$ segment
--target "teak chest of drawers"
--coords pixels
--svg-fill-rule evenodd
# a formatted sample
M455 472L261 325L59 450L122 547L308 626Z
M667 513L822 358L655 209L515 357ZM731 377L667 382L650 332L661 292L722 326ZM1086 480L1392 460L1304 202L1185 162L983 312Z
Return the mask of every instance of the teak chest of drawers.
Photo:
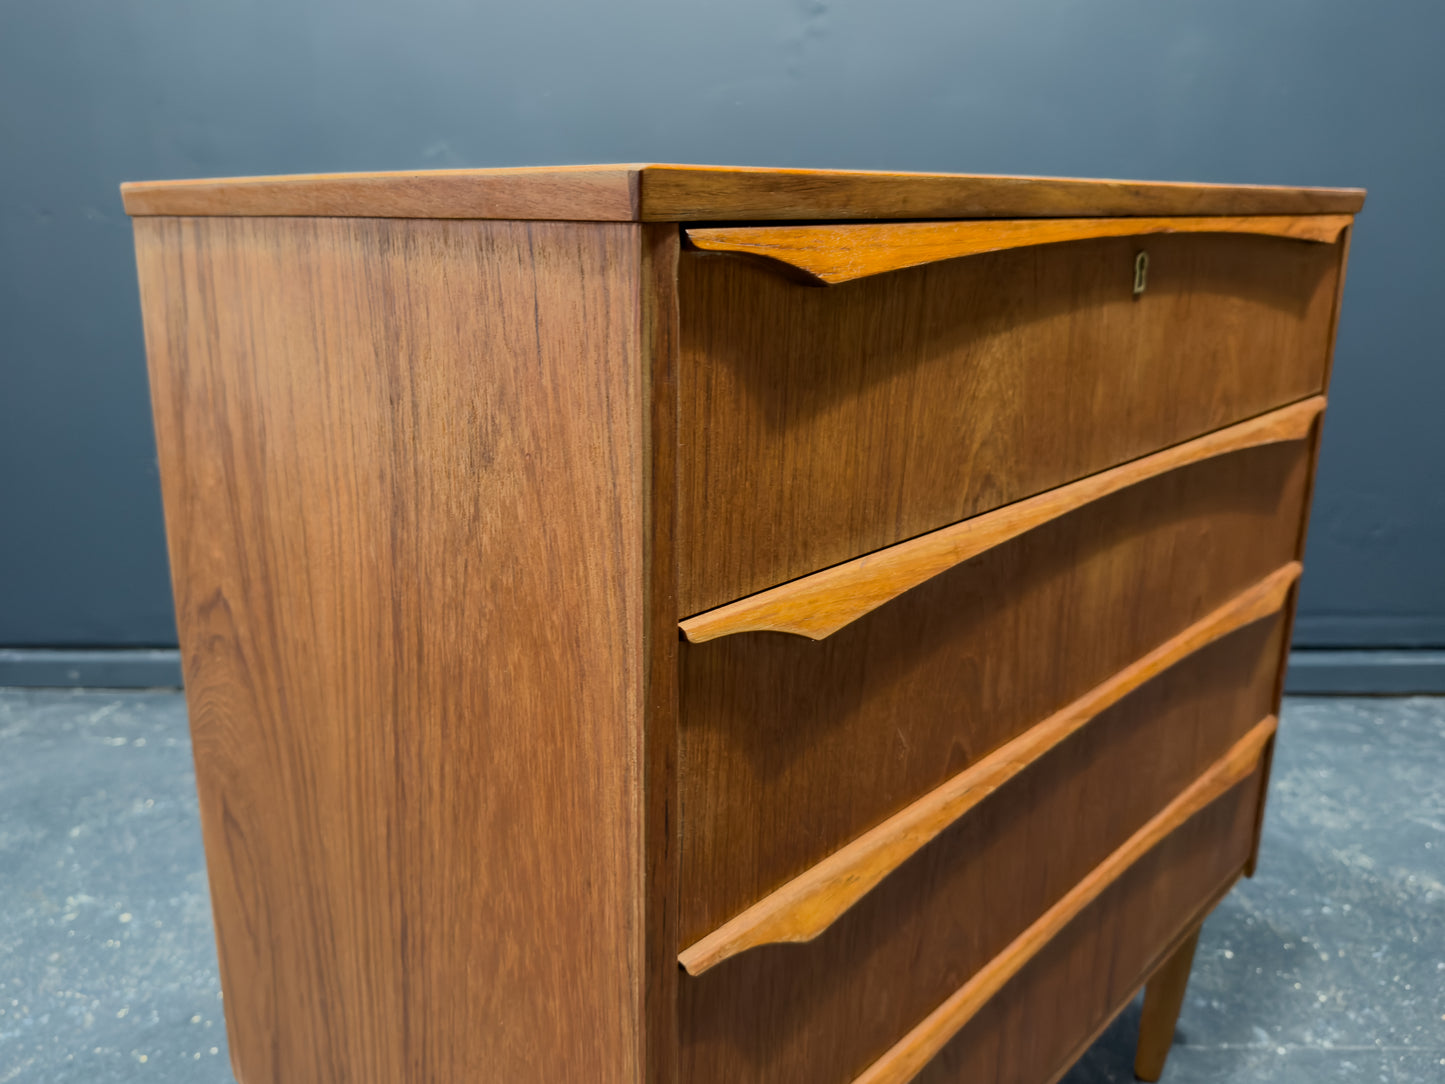
M169 543L233 1063L242 1084L972 1081L1049 1084L1147 982L1138 1072L1161 1071L1200 922L1254 860L1348 241L1360 191L644 165L130 184Z

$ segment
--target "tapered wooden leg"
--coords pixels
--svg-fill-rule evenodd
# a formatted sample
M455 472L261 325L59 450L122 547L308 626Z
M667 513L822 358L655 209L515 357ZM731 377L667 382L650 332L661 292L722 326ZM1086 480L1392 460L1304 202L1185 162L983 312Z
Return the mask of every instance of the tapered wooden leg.
M1172 1043L1175 1027L1182 1004L1201 928L1196 927L1150 978L1146 986L1134 1070L1139 1081L1155 1082L1161 1077Z

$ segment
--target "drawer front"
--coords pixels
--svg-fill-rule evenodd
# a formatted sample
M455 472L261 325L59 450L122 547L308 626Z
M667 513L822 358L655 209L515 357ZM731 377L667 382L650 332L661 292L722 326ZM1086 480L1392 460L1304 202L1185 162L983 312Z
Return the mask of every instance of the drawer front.
M1106 874L1097 873L1232 748L1267 728L1273 681L1255 671L1249 660L1280 637L1279 623L1258 635L1219 643L1117 706L943 833L810 944L765 946L728 960L700 976L681 978L682 1078L694 1083L764 1081L846 1084L911 1042L917 1027L967 983L1006 973L983 1004L982 1018L993 1021L1003 1009L1007 1027L1027 1019L1028 1044L1009 1041L1020 1032L964 1024L958 1040L935 1043L950 1060L1005 1068L944 1079L1004 1079L1036 1084L1050 1077L1046 1069L1079 1045L1180 928L1247 861L1260 794L1259 744L1253 745L1240 780L1191 817L1170 823L1164 838ZM1101 884L1103 894L1074 912L1027 954L1022 972L1009 971L1018 939L1087 879ZM1049 1055L1034 1066L1037 1051L1020 1052L1035 1044ZM1079 977L1081 959L1100 973Z
M1324 379L1342 245L1265 236L1179 234L1043 245L953 259L825 288L802 286L760 263L738 255L684 251L679 270L679 588L681 613L693 614L1317 393ZM1133 291L1136 253L1149 252L1147 287L1137 298Z
M955 1084L959 1081L987 1080L1003 1084L1032 1084L1057 1079L1083 1053L1086 1046L1128 1002L1173 945L1207 913L1238 876L1250 850L1261 780L1258 772L1173 835L1131 869L1104 896L1067 927L1002 990L913 1078L921 1084Z
M1088 505L932 578L819 642L778 633L745 633L682 647L679 786L682 817L680 939L688 947L910 804L1086 694L1294 560L1311 447L1305 440L1242 451L1185 467ZM1269 624L1258 623L1227 639L1234 675L1261 689L1271 689L1280 655Z

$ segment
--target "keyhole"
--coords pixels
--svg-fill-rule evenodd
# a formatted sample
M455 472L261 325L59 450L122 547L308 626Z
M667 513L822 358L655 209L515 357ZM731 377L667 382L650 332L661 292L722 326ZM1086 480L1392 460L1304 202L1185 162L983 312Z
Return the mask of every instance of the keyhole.
M1149 257L1147 251L1140 251L1136 256L1134 263L1133 290L1133 295L1136 299L1143 294L1147 286L1147 278L1149 263Z

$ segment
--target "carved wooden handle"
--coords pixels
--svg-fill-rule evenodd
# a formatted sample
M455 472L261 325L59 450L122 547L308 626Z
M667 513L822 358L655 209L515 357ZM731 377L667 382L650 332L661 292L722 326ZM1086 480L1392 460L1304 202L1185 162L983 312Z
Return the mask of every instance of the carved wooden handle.
M893 598L966 560L1091 502L1160 474L1228 453L1264 445L1304 439L1325 404L1324 396L1317 396L958 523L682 620L679 627L690 642L699 643L723 636L752 631L775 631L822 639Z
M680 953L679 962L694 976L743 951L767 944L810 941L822 933L900 865L980 802L1132 691L1181 660L1229 634L1280 611L1302 568L1293 561L1238 595L1036 725L1000 747L757 902Z
M1259 765L1264 749L1276 730L1276 718L1269 715L1232 747L1230 751L1094 869L1002 951L855 1080L854 1084L904 1084L913 1079L964 1025L1059 932L1144 855L1186 821L1248 777Z
M1160 218L1079 218L708 228L688 228L683 233L696 249L735 253L768 259L807 284L825 286L939 261L1015 248L1100 238L1175 233L1225 233L1261 235L1332 244L1351 221L1350 215L1305 215L1301 216L1223 216Z

